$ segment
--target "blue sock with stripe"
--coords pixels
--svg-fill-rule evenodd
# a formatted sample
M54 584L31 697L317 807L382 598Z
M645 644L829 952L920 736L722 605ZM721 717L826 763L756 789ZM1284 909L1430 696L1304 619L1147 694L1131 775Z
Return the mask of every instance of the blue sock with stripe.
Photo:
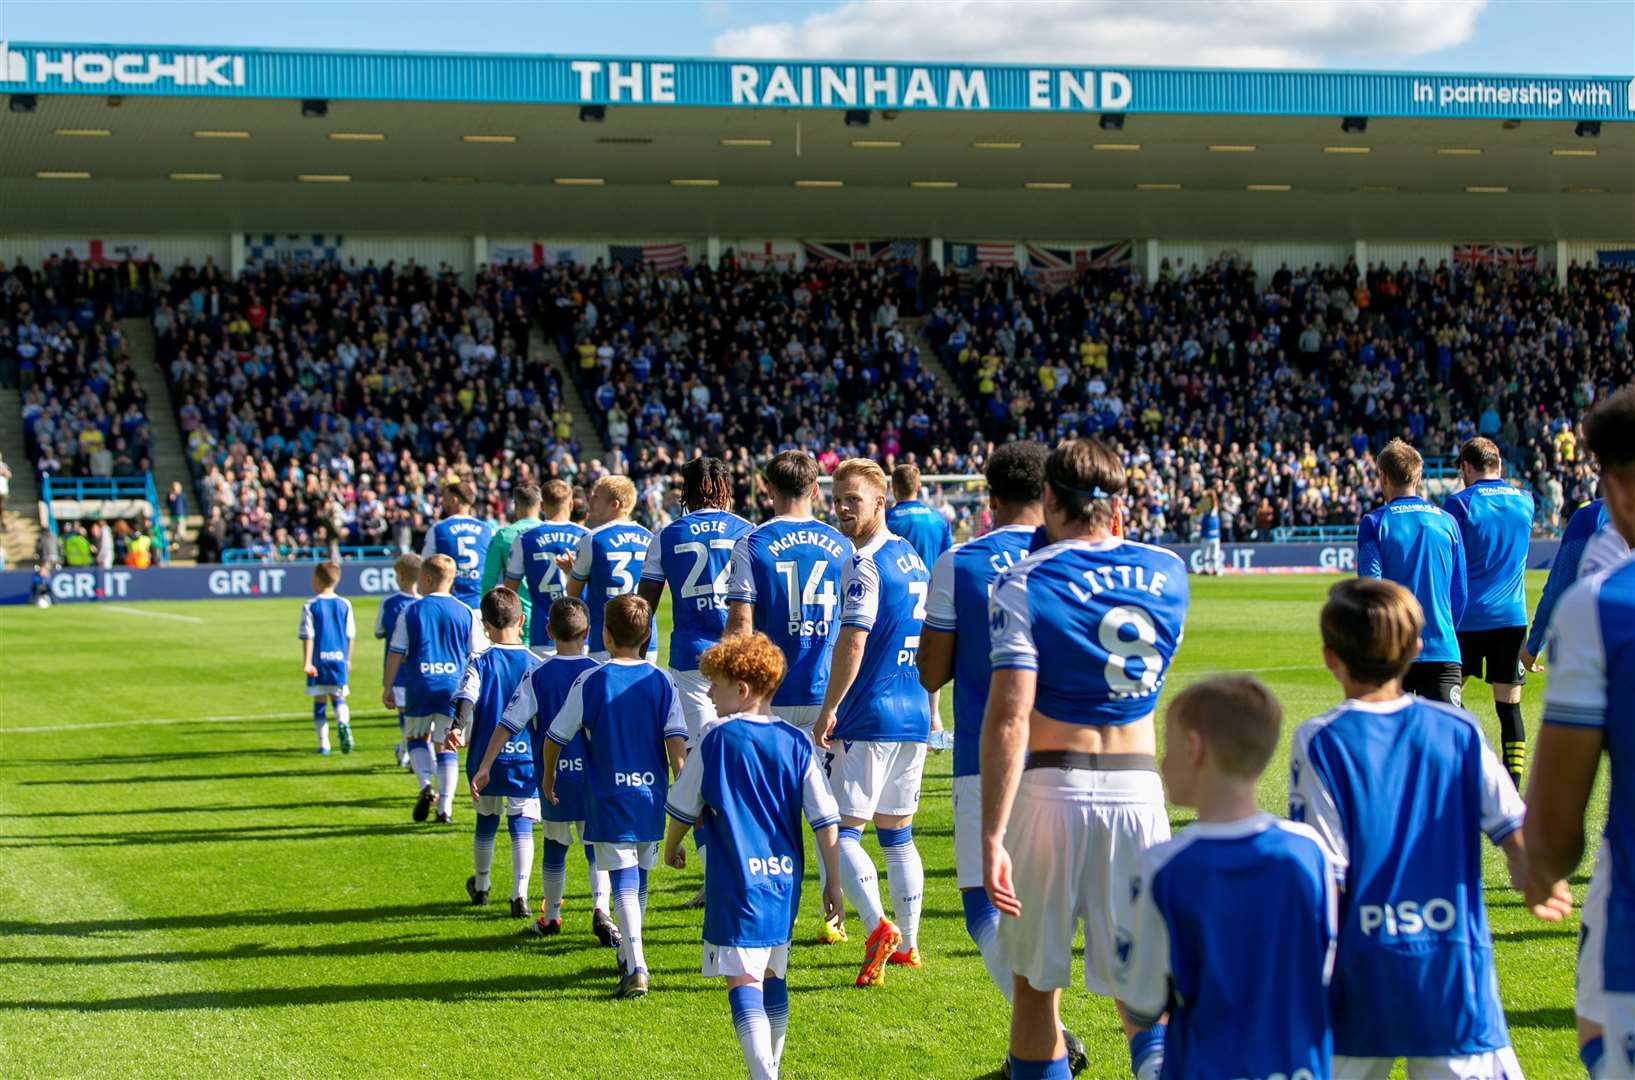
M1009 1058L1011 1080L1071 1080L1071 1072L1066 1054L1058 1058L1046 1061L1025 1060L1012 1055Z
M764 1006L770 1030L772 1056L775 1068L781 1061L787 1032L789 1014L789 995L787 979L768 976L763 983Z
M728 989L729 1003L735 1030L752 1080L771 1080L776 1075L769 1021L765 1007L763 989L753 984L746 984Z
M543 914L548 921L561 918L561 903L565 888L567 846L549 839L544 839L542 851L542 879L544 906Z
M924 892L924 871L920 855L913 840L912 824L897 828L878 828L877 833L886 865L888 885L892 898L894 918L902 934L902 940L897 952L908 955L916 946Z
M609 875L612 894L612 914L621 933L620 956L626 972L645 971L645 955L641 938L642 912L639 897L640 887L637 867L610 869Z
M490 886L490 874L499 822L499 816L478 814L476 818L473 842L473 862L476 881L476 888L480 891L487 891Z
M997 936L1000 920L1000 912L992 903L984 888L962 889L961 896L967 932L977 947L990 977L1007 1001L1012 997L1013 977L1009 967L999 955Z
M513 878L512 899L527 897L533 861L534 849L533 821L519 814L508 816L507 823L511 843Z
M1588 1076L1594 1080L1600 1076L1600 1065L1604 1056L1605 1047L1604 1036L1596 1035L1581 1046L1579 1050L1579 1057Z
M1139 1080L1157 1080L1163 1071L1164 1053L1164 1043L1167 1031L1166 1024L1158 1024L1136 1034L1129 1041L1132 1074Z

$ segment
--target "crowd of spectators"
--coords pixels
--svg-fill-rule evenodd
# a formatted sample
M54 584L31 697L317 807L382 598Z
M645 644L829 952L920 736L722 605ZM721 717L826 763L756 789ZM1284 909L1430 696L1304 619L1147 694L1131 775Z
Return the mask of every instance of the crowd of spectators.
M0 267L0 383L20 390L22 427L29 460L38 475L100 476L140 476L149 470L151 438L146 395L130 363L125 342L117 321L132 292L120 282L140 283L157 271L152 263L111 265L84 264L71 255L49 258L37 269L19 261L10 268Z
M1189 539L1204 491L1218 491L1227 539L1269 538L1277 528L1351 524L1380 499L1369 454L1397 435L1418 446L1433 465L1446 463L1463 440L1480 433L1499 443L1511 474L1535 491L1543 532L1558 530L1564 511L1593 496L1594 474L1580 451L1576 422L1590 402L1635 377L1629 326L1635 273L1626 268L1572 267L1564 290L1549 271L1520 267L1340 266L1278 271L1265 283L1245 263L1226 258L1203 267L1162 268L1150 284L1129 266L1091 269L1063 288L1048 287L1014 270L992 270L947 283L929 302L924 331L977 408L982 436L989 440L1095 434L1117 442L1131 468L1130 531L1148 539Z

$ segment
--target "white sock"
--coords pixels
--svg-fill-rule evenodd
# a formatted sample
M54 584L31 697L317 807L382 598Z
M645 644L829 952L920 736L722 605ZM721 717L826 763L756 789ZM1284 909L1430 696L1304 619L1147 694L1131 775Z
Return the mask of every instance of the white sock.
M508 829L511 839L513 882L512 898L527 898L534 854L534 839L531 821L518 815L508 819Z
M768 1017L764 1007L762 989L752 984L729 988L728 995L735 1030L751 1080L775 1080L777 1072Z
M878 831L886 864L888 883L892 898L894 918L902 932L902 941L898 950L904 954L916 946L924 890L924 871L920 855L912 839L911 825L898 829L883 829Z
M622 940L620 951L627 972L645 969L645 955L641 939L642 915L637 879L637 869L631 868L619 872L619 880L612 897L613 915L620 931Z
M409 755L417 785L417 791L434 783L435 769L432 752L429 745L423 741L416 740L409 743Z
M480 891L487 891L490 886L490 876L494 853L495 840L498 824L496 818L485 815L478 815L473 840L473 862L476 881L476 888Z
M561 919L561 903L565 890L566 871L565 866L566 851L548 840L545 844L544 860L542 865L543 913L547 920ZM559 851L564 865L553 865L552 854Z
M885 917L878 889L877 870L860 843L860 830L841 827L839 846L840 861L845 894L861 917L865 932L870 935Z
M763 983L763 997L770 1030L772 1054L775 1072L781 1065L781 1059L785 1046L789 1015L788 985L786 980L767 975Z
M350 712L348 704L343 700L336 700L333 704L336 720L339 725L349 725L350 721Z
M966 921L967 930L978 949L989 976L1006 1000L1011 1002L1013 993L1013 975L1009 965L1001 958L998 943L999 914L989 903L981 905L984 910L981 916L973 917L971 903L966 901L967 916Z
M458 774L458 754L452 751L440 751L437 756L438 784L438 813L451 816Z
M609 898L611 889L609 876L606 870L598 868L594 860L593 849L587 843L584 847L587 861L591 895L591 907L609 914Z
M326 750L330 749L329 727L327 719L314 718L313 723L318 745L321 750Z

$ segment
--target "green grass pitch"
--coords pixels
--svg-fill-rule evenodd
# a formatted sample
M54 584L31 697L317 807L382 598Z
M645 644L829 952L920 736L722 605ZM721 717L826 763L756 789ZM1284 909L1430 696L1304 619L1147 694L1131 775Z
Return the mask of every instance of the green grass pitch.
M738 1077L744 1072L721 984L698 976L700 914L678 908L698 888L698 870L655 869L646 935L655 993L643 1001L612 1002L613 956L590 938L582 856L570 853L565 936L547 941L522 937L501 903L473 910L461 884L470 870L471 804L459 800L453 827L410 822L414 783L390 758L397 727L376 702L381 646L367 636L377 601L360 599L353 677L357 752L316 757L296 642L297 600L5 609L0 614L0 947L0 1076L349 1076ZM852 989L862 936L843 946L798 946L791 960L792 1013L785 1077L973 1077L991 1074L1003 1057L1009 1015L964 931L952 860L948 756L931 759L916 831L928 873L920 972L890 970L883 990ZM1279 693L1291 725L1336 703L1337 689L1320 665L1314 619L1331 577L1196 579L1186 640L1170 679L1177 687L1223 669L1255 671ZM1572 1004L1576 917L1559 927L1533 922L1504 884L1501 862L1489 848L1486 879L1502 992L1516 1049L1530 1076L1578 1075ZM1075 990L1066 996L1065 1020L1089 1042L1093 1077L1127 1077L1129 1060L1111 1003ZM1286 764L1281 756L1261 784L1264 807L1284 806ZM496 844L495 896L505 896L510 854L503 831ZM809 887L796 934L805 942L815 927L815 888ZM1472 683L1472 703L1497 739L1491 696ZM1526 716L1537 724L1542 678L1526 687ZM1587 867L1573 881L1581 902Z

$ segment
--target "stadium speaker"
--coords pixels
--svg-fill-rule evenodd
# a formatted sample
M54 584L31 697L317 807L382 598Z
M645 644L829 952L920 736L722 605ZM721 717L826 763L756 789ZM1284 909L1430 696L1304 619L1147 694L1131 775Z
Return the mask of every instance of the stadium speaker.
M1598 138L1601 131L1601 122L1585 120L1577 122L1574 133L1577 137L1586 138Z
M871 119L869 110L854 110L846 110L844 119L845 125L849 127L868 127Z
M301 115L305 118L323 118L327 116L329 105L328 101L323 99L308 99L301 102Z
M37 96L33 94L12 94L9 98L9 108L12 113L28 114L35 113L37 106Z
M1099 128L1104 131L1123 131L1125 120L1125 113L1103 113L1099 119Z
M1342 133L1351 134L1366 134L1369 118L1361 116L1342 117L1341 128Z
M584 123L601 123L605 121L607 108L603 105L585 105L580 107L579 116L580 121Z

